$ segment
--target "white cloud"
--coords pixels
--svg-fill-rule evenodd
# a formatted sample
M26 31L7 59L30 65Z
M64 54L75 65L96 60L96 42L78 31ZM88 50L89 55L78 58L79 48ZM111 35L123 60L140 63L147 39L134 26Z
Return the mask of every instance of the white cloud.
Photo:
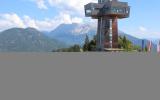
M48 9L45 3L45 0L36 0L36 3L39 9Z
M32 0L30 1L34 1L36 4L38 8L43 9L48 9L48 6L58 9L60 12L66 13L72 15L80 16L84 16L84 5L90 2L99 2L96 0Z
M7 28L16 27L20 27L24 28L25 26L23 22L19 16L16 14L13 13L9 14L0 14L0 30L9 29Z
M64 24L62 23L66 24L79 23L83 23L83 20L81 18L75 17L71 17L70 15L62 13L60 13L60 15L53 17L55 18L50 19L46 19L41 21L37 20L35 21L37 26L38 26L40 30L46 31L50 31L54 29L61 24Z
M39 28L36 24L35 20L30 18L29 16L25 15L22 20L23 20L23 22L25 25L25 27L30 27L34 28L39 29Z
M48 0L49 5L53 7L55 7L61 9L62 12L67 12L71 14L78 15L84 15L84 5L90 2L97 2L97 0Z
M73 23L83 23L83 19L82 18L74 17L72 20Z
M147 32L147 28L143 27L145 26L140 26L139 28L140 32Z
M57 20L57 22L66 24L77 23L82 23L83 22L82 18L78 17L70 17L72 16L66 13L59 13L61 14L53 19Z
M15 27L24 28L28 27L32 27L42 31L50 31L54 29L59 25L63 23L68 24L77 23L81 23L84 21L81 18L77 17L71 17L69 14L61 13L59 15L49 19L50 18L43 19L45 20L40 20L34 19L26 15L22 17L22 18L17 15L18 14L12 13L8 13L10 14L0 14L0 31L4 31L3 30Z
M132 30L134 31L129 30L131 31L127 33L133 34L132 35L137 37L140 38L149 39L153 39L160 38L160 32L156 32L156 31L149 28L146 28L145 26L142 26L138 27L139 28Z

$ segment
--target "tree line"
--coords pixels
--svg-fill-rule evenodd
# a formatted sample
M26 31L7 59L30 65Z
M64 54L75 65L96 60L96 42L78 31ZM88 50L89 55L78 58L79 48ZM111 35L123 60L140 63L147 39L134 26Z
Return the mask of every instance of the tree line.
M58 49L57 52L91 52L96 51L96 36L92 37L94 38L90 40L87 34L84 41L84 44L81 46L77 44L74 45L68 48L66 48ZM118 41L118 48L122 49L127 52L134 51L141 51L141 47L140 46L132 45L134 44L130 41L124 36L123 37L119 36ZM145 52L146 50L148 48L145 48Z

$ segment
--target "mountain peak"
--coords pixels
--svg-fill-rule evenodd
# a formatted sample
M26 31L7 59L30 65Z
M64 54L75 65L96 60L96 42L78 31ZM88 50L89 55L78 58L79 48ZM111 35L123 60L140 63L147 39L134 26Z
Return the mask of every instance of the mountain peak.
M16 30L23 30L23 28L20 28L15 27L5 30L4 31ZM3 32L3 31L2 30L2 32Z
M16 27L12 28L5 30L0 33L2 33L6 31L26 31L24 30L31 31L37 31L38 33L38 30L34 28L30 27L26 28L19 28Z
M24 29L27 30L38 30L32 27L28 27Z
M34 28L30 27L27 28L23 30L29 33L35 33L41 35L39 34L43 34L41 32Z
M27 29L19 28L11 28L13 29L9 29L5 31L1 32L0 37L0 52L50 52L54 49L57 49L62 47L66 45L62 43L64 42L62 42L58 41L54 39L48 37L42 33L37 30L33 28L25 28Z
M69 25L80 25L77 23L72 23L68 24L65 23L61 24L58 26Z

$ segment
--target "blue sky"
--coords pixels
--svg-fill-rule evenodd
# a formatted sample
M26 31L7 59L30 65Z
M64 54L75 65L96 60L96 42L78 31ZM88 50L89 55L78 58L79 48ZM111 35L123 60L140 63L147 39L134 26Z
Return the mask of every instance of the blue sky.
M98 0L0 0L0 31L2 31L9 28L16 27L23 27L21 28L29 27L33 27L38 29L42 31L50 31L57 27L59 25L63 23L69 24L72 23L85 23L92 22L97 23L89 18L84 17L84 10L83 5L88 3L91 2L95 2ZM150 39L154 38L159 39L160 37L160 31L159 24L160 12L159 14L160 5L159 7L160 1L158 0L151 0L153 1L145 0L119 0L128 2L131 7L131 13L130 18L119 20L119 29L127 33L135 36L141 38L150 38Z

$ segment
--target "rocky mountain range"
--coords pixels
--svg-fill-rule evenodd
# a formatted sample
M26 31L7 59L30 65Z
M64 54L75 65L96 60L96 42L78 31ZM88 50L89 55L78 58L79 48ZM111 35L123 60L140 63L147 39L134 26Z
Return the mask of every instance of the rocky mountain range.
M58 26L55 30L51 31L48 35L50 37L55 38L68 44L69 45L80 44L81 46L84 42L84 40L86 36L86 33L89 37L90 38L91 38L95 35L96 29L95 29L90 25L84 24L86 25L77 24L73 23L75 24L62 24Z
M75 44L78 44L82 46L84 43L84 41L87 34L91 40L95 34L96 36L96 25L84 24L77 24L73 23L75 24L62 24L57 27L57 28L50 32L41 32L33 28L25 28L27 29L19 28L13 28L0 32L0 52L49 52L62 48L68 47ZM126 38L130 40L134 45L142 46L142 39L140 39L125 33L123 31L119 31L119 36L126 36ZM153 50L156 50L156 45L157 41L153 42ZM145 39L143 40L146 46L149 40Z

